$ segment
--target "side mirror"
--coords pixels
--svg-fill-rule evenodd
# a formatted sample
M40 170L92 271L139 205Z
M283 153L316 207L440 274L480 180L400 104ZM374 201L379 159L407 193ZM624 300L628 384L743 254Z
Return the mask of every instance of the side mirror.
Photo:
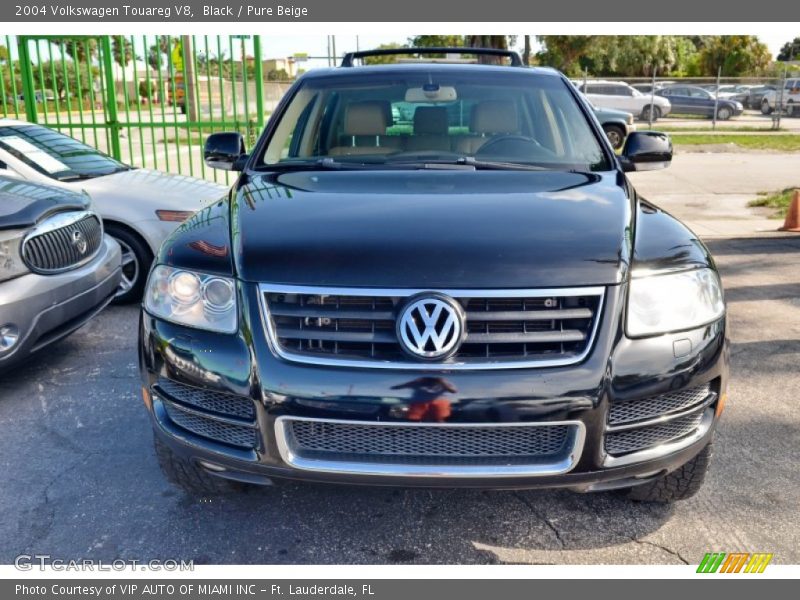
M651 131L629 133L620 156L620 161L625 172L656 170L668 167L671 162L673 152L671 139L667 134Z
M205 142L204 151L204 161L209 167L219 169L231 171L242 171L247 157L244 140L241 134L237 132L223 132L209 135Z

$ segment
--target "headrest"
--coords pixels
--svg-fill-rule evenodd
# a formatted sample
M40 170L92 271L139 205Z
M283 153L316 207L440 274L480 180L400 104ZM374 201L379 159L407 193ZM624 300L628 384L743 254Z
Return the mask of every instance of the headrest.
M441 135L448 135L448 124L447 111L445 107L440 107L418 106L414 112L413 125L414 134Z
M483 134L497 134L518 133L519 127L517 108L516 104L510 100L488 100L475 105L471 113L471 129L474 133Z
M390 108L386 106L390 103L384 101L362 101L348 104L345 109L344 128L344 134L348 136L368 136L385 135L388 124L387 115L391 115Z

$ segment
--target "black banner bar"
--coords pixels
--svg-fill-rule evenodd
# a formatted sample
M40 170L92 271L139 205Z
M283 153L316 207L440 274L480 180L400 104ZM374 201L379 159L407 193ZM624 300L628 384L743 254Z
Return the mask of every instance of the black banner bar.
M781 0L761 0L757 3L741 0L671 0L667 3L650 3L639 0L619 0L556 2L522 2L518 0L460 0L432 2L428 0L404 0L400 2L373 0L266 0L215 2L199 0L170 0L158 2L151 0L12 0L0 4L0 21L13 22L276 22L431 22L459 23L470 22L490 23L507 22L644 22L665 20L679 22L741 22L744 30L753 22L785 22L800 21L800 2ZM622 29L618 33L633 33Z

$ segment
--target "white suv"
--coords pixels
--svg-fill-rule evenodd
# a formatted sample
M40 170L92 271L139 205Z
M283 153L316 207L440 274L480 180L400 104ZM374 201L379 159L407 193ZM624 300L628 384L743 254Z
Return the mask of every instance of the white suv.
M643 120L649 120L649 114L651 102L651 95L643 93L623 82L593 80L579 85L579 89L584 93L595 106L625 111L633 114ZM668 99L656 95L652 100L653 108L653 120L657 120L659 117L667 115L671 109L671 105Z
M761 105L761 112L766 115L772 113L780 104L781 108L785 109L788 116L800 116L800 78L792 78L786 80L783 90L779 89L768 91L763 97Z

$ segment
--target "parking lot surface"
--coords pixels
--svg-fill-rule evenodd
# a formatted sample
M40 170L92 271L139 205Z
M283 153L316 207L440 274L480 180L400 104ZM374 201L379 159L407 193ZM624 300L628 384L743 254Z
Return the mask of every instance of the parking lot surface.
M800 237L786 238L710 241L726 283L732 334L732 372L729 403L717 435L714 460L705 486L697 497L671 506L633 504L609 493L584 495L563 491L440 491L292 484L213 499L195 499L170 486L160 474L152 448L149 421L140 400L136 360L137 307L110 307L83 329L0 379L0 507L0 563L12 563L16 555L38 553L64 559L182 559L205 563L698 563L707 550L774 552L774 563L800 562L800 532L797 527L800 486L796 468L800 458L800 293Z

